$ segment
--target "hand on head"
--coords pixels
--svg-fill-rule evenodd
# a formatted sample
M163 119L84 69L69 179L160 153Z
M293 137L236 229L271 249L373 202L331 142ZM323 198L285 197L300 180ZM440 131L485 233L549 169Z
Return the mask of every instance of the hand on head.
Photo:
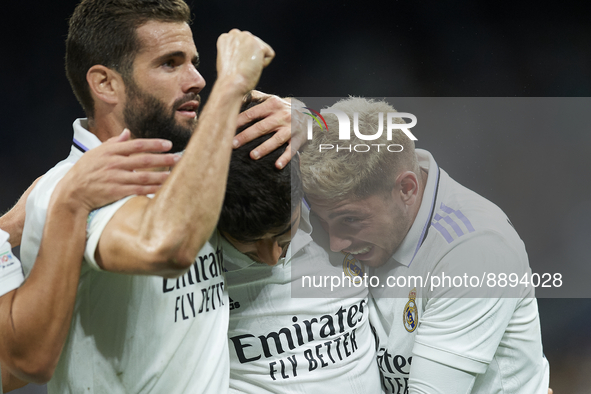
M234 148L238 148L246 143L271 132L276 132L274 136L256 148L251 153L251 157L256 160L268 154L288 142L288 147L275 163L277 169L282 169L305 142L305 133L306 121L305 116L296 109L304 105L297 100L288 98L284 99L254 90L250 93L253 98L259 98L266 101L241 113L238 118L238 128L256 119L262 119L243 131L234 138Z

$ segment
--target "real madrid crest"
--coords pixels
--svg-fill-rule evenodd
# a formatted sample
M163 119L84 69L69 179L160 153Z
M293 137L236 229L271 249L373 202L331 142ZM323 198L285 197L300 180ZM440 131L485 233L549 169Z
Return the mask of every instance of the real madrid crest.
M419 320L418 309L416 303L416 287L409 292L409 300L405 306L403 316L403 322L405 329L409 332L413 332L417 328Z
M363 264L356 259L352 254L346 252L343 262L343 268L344 274L352 279L356 277L363 277L364 273L364 268Z

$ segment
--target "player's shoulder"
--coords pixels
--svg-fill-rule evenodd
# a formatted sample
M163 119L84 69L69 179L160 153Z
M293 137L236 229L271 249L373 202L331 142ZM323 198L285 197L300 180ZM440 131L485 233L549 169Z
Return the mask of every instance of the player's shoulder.
M45 221L47 211L52 193L59 182L71 168L76 160L72 155L58 163L52 168L39 180L27 199L26 206L26 213L21 246L21 259L24 266L30 268L35 260L40 243Z
M502 209L486 198L458 183L442 170L441 185L434 209L431 225L449 244L458 243L472 237L481 236L490 236L494 238L500 237L511 243L520 243L521 241L512 223Z
M466 254L466 262L473 266L478 264L477 259L488 269L492 261L499 268L516 268L515 263L519 262L518 266L527 270L528 263L524 245L508 217L497 205L455 181L442 171L442 182L434 209L429 233L430 243L435 252L443 258L453 256L455 260ZM487 256L487 258L475 259L475 256Z
M37 209L41 208L46 209L48 205L52 193L59 182L73 166L76 160L75 161L71 155L69 157L61 161L44 174L32 191L27 201L27 214L29 214L29 210Z

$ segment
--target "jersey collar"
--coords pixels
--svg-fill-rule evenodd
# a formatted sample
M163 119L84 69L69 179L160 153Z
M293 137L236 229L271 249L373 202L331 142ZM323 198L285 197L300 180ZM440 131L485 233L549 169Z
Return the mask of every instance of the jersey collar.
M293 238L288 251L286 255L291 256L295 254L305 247L309 243L312 241L311 235L312 231L312 227L310 223L310 212L304 200L302 200L301 209L301 217L299 226L295 236Z
M432 155L427 150L417 149L416 152L419 162L420 167L424 169L428 172L428 176L420 208L414 221L408 233L397 250L396 250L391 259L408 267L413 261L427 235L435 208L439 188L440 170Z
M310 243L312 239L310 235L312 231L309 218L309 210L303 202L301 208L301 218L297 232L287 250L285 259L281 259L285 262L290 261L292 256L297 253L309 243ZM225 265L228 271L232 271L242 269L256 263L248 257L239 251L228 241L220 234L222 241L222 249L223 247Z
M74 134L72 146L72 149L79 151L83 153L100 145L101 145L101 141L92 133L88 129L88 120L85 118L80 118L75 120L73 124Z

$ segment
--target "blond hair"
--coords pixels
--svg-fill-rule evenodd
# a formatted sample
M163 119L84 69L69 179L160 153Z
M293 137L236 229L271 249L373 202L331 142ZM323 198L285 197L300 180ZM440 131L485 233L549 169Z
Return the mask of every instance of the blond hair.
M414 149L414 142L399 129L392 130L392 140L388 140L384 124L382 135L375 140L369 141L362 140L352 133L350 140L339 140L339 123L335 114L322 114L330 131L313 124L313 138L301 152L301 171L304 191L307 195L321 199L336 200L347 198L365 198L376 193L390 192L394 186L397 175L402 171L410 170L419 175L419 168ZM339 101L328 108L343 111L350 119L353 127L354 112L358 114L359 133L366 135L376 134L380 126L378 121L379 113L383 113L384 123L388 112L398 112L385 101L377 101L370 99L350 97ZM371 146L367 152L356 151L350 148L360 144ZM400 152L389 151L387 147L395 144L399 145L403 148ZM320 150L321 144L332 145L336 148ZM405 124L401 118L394 118L395 123ZM391 150L400 150L399 146ZM342 148L337 150L337 146Z

